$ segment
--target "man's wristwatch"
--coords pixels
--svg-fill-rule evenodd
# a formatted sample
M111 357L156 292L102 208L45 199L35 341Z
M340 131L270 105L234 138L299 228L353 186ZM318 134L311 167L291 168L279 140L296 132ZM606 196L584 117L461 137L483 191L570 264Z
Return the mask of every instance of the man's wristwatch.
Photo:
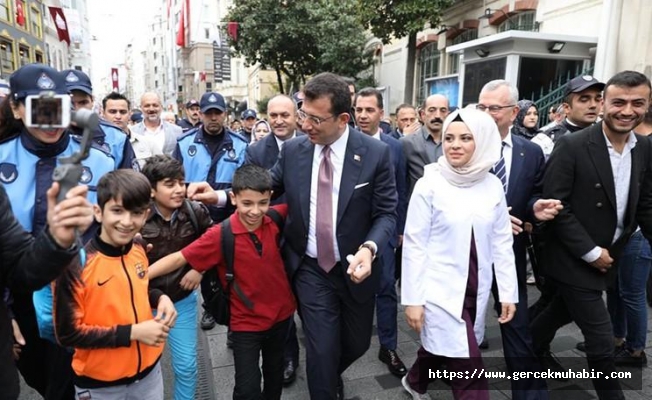
M358 251L364 248L368 249L371 253L372 257L372 262L376 257L376 251L375 247L372 243L368 242L364 242L358 249Z

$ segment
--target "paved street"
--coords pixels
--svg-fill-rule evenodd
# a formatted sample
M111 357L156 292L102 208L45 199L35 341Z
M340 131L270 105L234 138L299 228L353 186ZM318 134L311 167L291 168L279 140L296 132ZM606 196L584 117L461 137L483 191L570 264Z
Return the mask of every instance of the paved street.
M385 366L376 358L379 346L376 336L375 327L370 350L344 373L345 398L359 400L410 399L401 387L399 379L389 374ZM200 341L207 339L206 346L199 346L210 350L210 365L206 365L205 372L212 371L212 376L208 375L203 376L201 371L197 398L206 399L216 398L222 400L231 399L234 380L234 369L231 351L226 348L226 329L220 326L201 334ZM582 353L575 350L575 345L582 337L576 325L569 325L558 332L552 348L564 366L576 369L585 364ZM491 347L483 353L486 367L493 371L504 371L505 367L503 358L499 327L493 315L487 317L487 336ZM567 399L580 400L596 399L589 382L578 384L566 383L548 380L549 385L553 390L550 399L557 400ZM399 312L398 352L407 366L411 365L416 357L416 352L419 346L417 335L411 331L404 321L403 314ZM309 400L304 364L305 353L301 342L301 363L297 379L294 384L284 390L283 399ZM626 398L631 400L644 399L652 399L652 369L648 367L643 369L643 389L625 391ZM491 400L511 399L509 381L491 382ZM430 394L437 399L452 399L452 395L448 387L439 381L430 386ZM171 383L172 377L167 353L163 361L166 390L166 399L172 399ZM40 398L23 385L22 400ZM537 290L530 286L529 293L532 302L539 296ZM648 356L652 355L650 348L652 341L648 333ZM303 330L299 329L300 343L303 338Z

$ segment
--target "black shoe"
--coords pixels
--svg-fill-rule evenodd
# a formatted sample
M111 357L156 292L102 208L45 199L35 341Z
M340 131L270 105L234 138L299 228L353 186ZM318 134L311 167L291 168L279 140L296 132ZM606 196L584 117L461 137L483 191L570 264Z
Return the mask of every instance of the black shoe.
M489 348L489 343L487 339L488 338L484 338L482 342L478 345L479 349L485 350Z
M229 327L229 329L227 332L227 338L226 345L228 349L233 349L233 343L231 335L232 333Z
M402 361L399 357L395 350L390 350L385 348L381 346L378 355L379 360L387 365L390 372L394 375L400 377L406 375L407 369Z
M296 378L296 371L297 363L294 363L296 362L290 360L286 362L284 367L283 374L283 383L284 385L288 385L292 383Z
M204 310L201 320L200 325L202 330L209 330L215 327L216 323L212 315Z
M538 355L539 361L541 365L543 371L549 370L554 373L555 372L563 373L567 372L567 369L563 367L557 358L549 351L546 351ZM562 382L567 382L568 380L567 378L555 377L550 378Z
M576 348L577 350L585 353L586 351L586 347L585 342L579 342L576 344Z
M614 364L617 366L630 366L637 367L641 368L647 365L647 358L645 352L642 352L640 356L635 356L628 350L624 347L622 347L614 354Z
M336 399L339 400L344 400L344 387L343 382L341 376L339 376L338 379L337 388Z

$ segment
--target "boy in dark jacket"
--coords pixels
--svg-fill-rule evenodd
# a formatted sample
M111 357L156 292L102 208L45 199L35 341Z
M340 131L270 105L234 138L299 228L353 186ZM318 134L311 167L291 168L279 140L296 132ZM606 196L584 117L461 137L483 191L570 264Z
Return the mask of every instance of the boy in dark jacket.
M191 243L205 232L212 223L208 209L200 203L186 200L185 172L181 162L167 155L156 155L147 159L142 171L152 186L152 199L148 218L141 232L144 240L153 245L147 256L150 264L169 254L180 250ZM175 326L170 330L168 340L174 374L174 400L194 399L197 378L197 293L195 289L201 281L202 275L186 265L179 269L151 280L150 286L161 290L171 298L178 313ZM181 282L193 289L183 289Z

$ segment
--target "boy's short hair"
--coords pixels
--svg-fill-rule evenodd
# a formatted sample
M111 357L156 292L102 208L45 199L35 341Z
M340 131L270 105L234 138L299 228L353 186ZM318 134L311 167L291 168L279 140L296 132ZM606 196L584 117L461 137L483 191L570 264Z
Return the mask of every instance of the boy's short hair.
M102 176L97 186L97 195L98 205L102 211L106 203L112 199L116 200L121 199L123 207L129 211L140 211L148 208L150 203L151 191L151 187L146 177L140 173L130 169L121 169L109 172Z
M166 179L176 179L185 180L185 172L182 162L167 155L154 155L146 159L145 165L141 169L142 174L148 179L152 188L156 189L157 183Z
M252 190L261 193L270 192L272 189L272 181L270 173L265 169L256 165L248 164L240 167L235 171L232 182L232 192L236 195L240 192L246 190Z

